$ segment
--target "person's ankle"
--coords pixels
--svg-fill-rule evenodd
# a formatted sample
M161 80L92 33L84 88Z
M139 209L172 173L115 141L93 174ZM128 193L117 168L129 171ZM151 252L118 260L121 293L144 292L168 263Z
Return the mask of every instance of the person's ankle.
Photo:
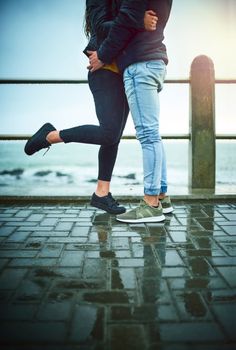
M159 205L159 200L157 195L144 195L144 200L147 204L148 205L154 207L158 207Z
M160 200L165 198L167 195L166 193L160 193L158 197Z
M110 181L107 181L98 179L97 185L96 188L95 193L97 196L102 197L107 196L110 190Z
M64 141L60 138L59 131L56 130L54 131L49 132L47 136L46 135L46 140L51 144L62 142Z
M96 190L95 193L98 197L104 197L108 195L108 192L107 191L103 191L99 190L100 191Z

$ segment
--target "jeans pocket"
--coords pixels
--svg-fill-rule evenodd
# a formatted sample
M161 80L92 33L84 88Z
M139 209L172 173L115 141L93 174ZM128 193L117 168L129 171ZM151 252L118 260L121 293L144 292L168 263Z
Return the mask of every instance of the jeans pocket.
M166 70L166 65L164 61L162 60L152 60L154 61L150 61L146 62L146 67L152 69L152 68L155 69L162 70Z
M152 76L154 80L155 80L157 84L157 89L159 93L162 90L164 81L167 73L166 66L165 62L162 60L157 60L155 61L148 61L146 64L146 68Z

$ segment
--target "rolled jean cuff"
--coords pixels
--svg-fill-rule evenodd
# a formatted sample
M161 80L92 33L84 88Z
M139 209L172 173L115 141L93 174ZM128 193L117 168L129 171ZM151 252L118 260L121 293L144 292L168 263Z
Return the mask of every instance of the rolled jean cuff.
M144 194L147 195L154 195L152 196L159 195L160 194L160 190L158 189L145 189L144 187Z
M167 193L167 186L161 186L160 193Z

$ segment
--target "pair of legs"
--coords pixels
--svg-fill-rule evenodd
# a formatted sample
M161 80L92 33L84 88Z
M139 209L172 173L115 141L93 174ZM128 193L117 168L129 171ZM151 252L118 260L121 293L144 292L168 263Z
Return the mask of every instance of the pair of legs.
M142 146L143 158L144 186L144 199L147 204L151 206L158 206L159 199L164 198L167 191L167 181L166 158L161 137L159 131L159 117L160 113L159 94L162 88L166 73L166 66L163 60L151 61L136 63L129 66L124 73L124 83L129 105L136 131L136 135Z
M110 190L110 182L117 155L119 143L126 123L129 110L123 83L122 76L109 70L102 69L93 73L89 72L88 77L89 86L93 96L96 110L96 114L99 122L99 126L95 125L83 125L59 131L51 131L47 136L47 141L51 144L62 142L66 143L73 142L101 145L98 155L98 179L96 193L99 196L106 196Z

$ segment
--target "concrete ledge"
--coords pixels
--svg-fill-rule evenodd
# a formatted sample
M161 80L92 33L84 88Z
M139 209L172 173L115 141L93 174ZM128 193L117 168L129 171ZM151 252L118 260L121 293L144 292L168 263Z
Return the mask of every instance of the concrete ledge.
M53 203L57 204L64 203L72 203L76 204L81 203L89 203L91 196L0 196L0 204L8 204L15 203L19 204L32 203ZM236 194L223 194L203 193L199 194L195 193L194 194L178 195L174 195L170 197L174 202L187 201L211 201L236 202ZM118 195L114 197L119 201L126 202L138 202L143 196L126 196Z

